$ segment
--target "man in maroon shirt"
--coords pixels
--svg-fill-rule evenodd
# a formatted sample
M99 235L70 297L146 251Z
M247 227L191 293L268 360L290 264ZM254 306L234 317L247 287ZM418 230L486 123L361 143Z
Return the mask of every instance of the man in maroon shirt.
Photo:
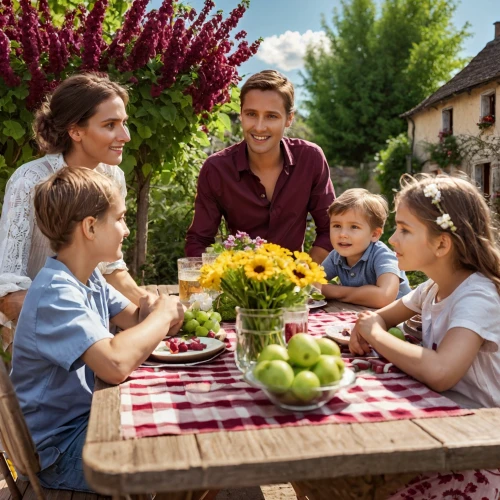
M316 238L309 255L320 264L332 249L329 236L329 219L327 211L335 197L328 164L320 147L307 141L283 137L285 129L291 125L294 113L294 89L290 81L275 70L266 70L249 78L241 89L241 119L244 141L212 155L205 162L199 174L193 221L187 233L185 251L187 256L199 256L213 243L223 215L232 234L238 230L247 232L253 239L258 236L292 250L302 250L308 212L312 215L316 225Z

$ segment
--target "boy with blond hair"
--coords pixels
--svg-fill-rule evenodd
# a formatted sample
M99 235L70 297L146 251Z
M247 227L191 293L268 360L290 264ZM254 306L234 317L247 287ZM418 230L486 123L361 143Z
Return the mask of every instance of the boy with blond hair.
M382 196L373 194L365 189L356 188L347 190L332 203L328 210L330 218L330 239L334 249L322 263L329 281L338 276L341 285L329 284L320 286L322 293L328 298L375 308L381 308L410 292L409 284L404 272L399 269L396 255L380 240L388 214L388 203Z

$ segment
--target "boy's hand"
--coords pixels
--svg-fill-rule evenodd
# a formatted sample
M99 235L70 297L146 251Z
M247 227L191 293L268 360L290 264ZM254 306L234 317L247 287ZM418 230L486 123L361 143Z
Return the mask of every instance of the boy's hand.
M174 335L178 333L182 325L184 318L184 313L185 309L179 300L179 296L171 296L165 294L161 294L151 308L151 313L160 314L165 317L165 323L169 323L170 327L169 328L168 335Z
M159 297L150 293L148 293L140 297L139 302L139 323L141 322L151 313L153 304L156 302Z

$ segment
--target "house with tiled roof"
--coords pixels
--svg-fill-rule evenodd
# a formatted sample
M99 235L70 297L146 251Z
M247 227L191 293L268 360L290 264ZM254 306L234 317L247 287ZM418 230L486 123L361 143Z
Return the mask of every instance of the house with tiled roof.
M414 155L424 162L422 171L433 172L440 172L440 166L433 162L429 152L429 144L437 144L449 135L457 136L457 142L464 141L486 144L500 140L500 124L496 123L497 95L500 84L500 22L495 22L495 37L469 63L466 67L435 92L415 107L402 115L408 122L408 132ZM483 148L483 154L474 154L462 159L461 164L453 167L466 171L477 183L486 195L500 196L500 161L498 148Z

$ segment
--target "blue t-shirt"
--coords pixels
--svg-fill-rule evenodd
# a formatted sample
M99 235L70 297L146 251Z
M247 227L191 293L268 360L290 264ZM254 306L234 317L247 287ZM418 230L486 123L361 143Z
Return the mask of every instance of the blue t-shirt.
M108 284L97 269L92 273L87 286L81 283L64 264L50 256L28 290L17 325L14 341L11 378L40 458L42 471L53 464L88 422L94 386L94 373L82 362L81 357L88 348L98 341L113 336L109 331L109 320L120 312L131 302Z
M411 291L408 280L404 272L399 269L398 262L394 252L389 249L383 242L378 241L374 243L372 241L360 259L354 266L350 267L345 259L334 249L322 263L328 280L338 276L342 285L350 287L358 287L366 285L376 285L377 279L382 275L386 273L396 274L400 280L398 299L405 295Z

